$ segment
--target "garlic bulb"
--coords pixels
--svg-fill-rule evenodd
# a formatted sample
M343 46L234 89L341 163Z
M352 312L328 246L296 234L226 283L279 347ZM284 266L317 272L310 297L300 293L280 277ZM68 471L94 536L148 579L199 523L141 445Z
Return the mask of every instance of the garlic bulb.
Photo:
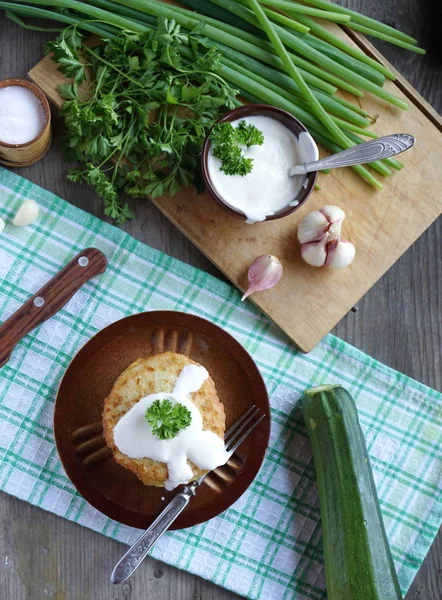
M6 225L4 220L0 217L0 232L1 234L5 227L5 225Z
M259 257L253 261L248 270L248 275L249 287L241 299L242 302L245 299L251 294L258 291L263 291L272 287L278 283L282 276L283 269L279 260L273 255L266 254Z
M39 214L39 207L37 203L33 200L25 200L20 207L17 212L12 222L13 225L21 227L26 226L34 222L37 218Z
M303 258L308 264L318 267L324 266L334 268L343 268L349 265L353 260L356 252L355 247L352 243L341 240L341 233L342 223L345 218L345 214L339 207L333 206L327 206L307 214L298 226L298 239L301 244L301 254Z

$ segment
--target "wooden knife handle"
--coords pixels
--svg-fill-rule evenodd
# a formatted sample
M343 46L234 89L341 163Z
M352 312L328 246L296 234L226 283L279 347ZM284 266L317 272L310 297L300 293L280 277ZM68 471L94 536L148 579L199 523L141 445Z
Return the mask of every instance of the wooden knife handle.
M82 285L94 276L104 272L107 265L107 259L101 251L95 248L87 248L70 261L66 266L7 320L0 327L0 368L7 362L14 347L20 340L37 326L58 312L68 301Z

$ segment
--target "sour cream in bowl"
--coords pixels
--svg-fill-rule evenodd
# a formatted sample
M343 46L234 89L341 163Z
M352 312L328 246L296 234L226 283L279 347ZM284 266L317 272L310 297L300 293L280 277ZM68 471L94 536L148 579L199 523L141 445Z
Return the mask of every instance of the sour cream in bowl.
M318 159L318 148L304 125L289 113L278 108L265 105L246 105L226 113L218 122L228 121L236 128L242 120L254 126L264 134L264 141L262 145L253 145L248 148L242 147L244 157L253 159L252 171L246 175L228 175L222 171L222 161L213 154L210 136L206 139L202 153L202 170L205 183L212 196L229 212L249 223L253 223L285 217L298 209L308 198L313 190L317 176L317 172L291 177L288 173L293 166L307 163Z

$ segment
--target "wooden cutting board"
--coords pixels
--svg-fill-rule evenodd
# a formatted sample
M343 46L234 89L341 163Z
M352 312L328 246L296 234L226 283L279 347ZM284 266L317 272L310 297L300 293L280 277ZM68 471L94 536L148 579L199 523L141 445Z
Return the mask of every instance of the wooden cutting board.
M271 253L283 262L284 275L279 285L272 289L252 296L252 300L276 323L280 326L302 351L308 352L321 340L414 242L442 212L442 120L430 106L394 69L365 38L328 23L329 29L348 42L358 46L398 74L396 82L387 81L384 87L409 103L408 111L398 109L368 94L357 101L372 116L378 116L376 124L370 128L380 135L404 132L414 135L417 141L414 148L400 157L406 168L386 178L376 175L384 184L383 192L375 191L365 183L350 169L340 169L319 177L320 191L316 191L301 210L283 219L250 225L229 215L206 193L198 195L193 188L184 190L173 198L165 197L151 201L242 291L247 287L247 268L260 254ZM343 238L355 243L357 253L351 267L341 270L309 267L301 258L296 233L298 223L308 212L328 204L340 206L347 215L343 228ZM29 72L30 78L39 85L58 107L63 101L55 88L65 80L50 58L46 57Z

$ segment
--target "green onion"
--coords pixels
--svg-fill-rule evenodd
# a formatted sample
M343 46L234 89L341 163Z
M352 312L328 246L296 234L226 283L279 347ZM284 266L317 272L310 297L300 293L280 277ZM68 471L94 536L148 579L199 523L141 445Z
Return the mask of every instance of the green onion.
M114 14L76 0L32 0L32 4L39 6L51 6L56 8L69 9L85 14L92 18L129 31L142 33L146 28L146 27L126 18ZM19 4L26 4L31 0L14 0ZM12 9L13 5L8 3L8 8Z
M360 115L364 117L370 118L371 123L372 121L369 114L366 111L356 104L354 104L340 97L336 96L334 96L334 100L339 103Z
M68 25L75 25L84 30L102 37L106 37L109 33L99 19L100 25L96 25L94 20L87 20L73 14L61 13L55 11L51 11L31 6L8 2L4 1L0 1L0 9L5 9L7 16L11 17L11 14L7 13L11 11L24 17L53 20L55 20ZM16 0L18 3L24 0ZM42 5L48 3L39 3Z
M299 31L297 27L301 23L279 12L263 7L264 12L274 21L287 28L295 31ZM248 0L246 0L240 2L243 4Z
M331 72L354 85L362 88L400 108L407 109L407 103L377 85L355 73L314 49L293 34L287 31L278 25L272 25L265 14L262 9L258 4L259 9L266 20L270 23L271 27L282 43L286 44L297 52L302 53L305 57L330 70ZM256 13L254 19L252 12L241 5L230 0L210 0L254 24L258 21Z
M284 98L294 105L303 110L304 110L304 114L310 113L311 109L308 103L304 99L294 98L291 93L281 88L274 83L269 81L246 68L242 67L234 61L224 58L223 63L232 70L259 83L265 90L270 90ZM350 123L337 117L330 116L331 119L339 126L345 130L353 132L353 133L370 137L377 137L375 133L372 132ZM236 79L235 85L240 85ZM228 79L227 74L224 78Z
M333 60L337 62L353 72L376 84L377 85L382 86L385 80L385 76L381 73L370 66L353 57L329 43L322 40L312 35L306 36L293 31L290 35L294 36Z
M62 27L50 28L46 28L32 25L27 23L20 18L17 14L10 11L11 10L6 10L5 15L8 19L14 22L22 27L22 28L33 31L48 32L55 32L59 33L63 29ZM26 16L28 15L23 15Z
M382 161L390 167L398 171L402 170L404 168L404 164L398 160L392 157L388 158L382 159L384 160Z
M356 96L363 97L363 92L346 80L326 71L319 67L314 65L306 59L311 59L311 54L309 54L309 45L303 44L308 50L303 52L306 58L302 58L296 54L290 53L290 57L297 67L302 67L306 70L310 70L329 82L350 93ZM236 3L223 0L209 0L213 3L226 8L234 14L241 15L251 23L257 23L256 19L250 10ZM297 44L295 39L289 38L290 45L295 51L299 52L299 48L302 44ZM289 32L279 28L285 34L289 35ZM335 71L334 65L330 71ZM316 71L311 70L314 66ZM319 60L317 64L322 64ZM324 56L324 59L328 58ZM329 61L334 64L333 61Z
M302 0L308 5L316 7L320 9L337 12L351 16L351 24L356 23L368 27L374 31L380 32L413 45L417 43L416 39L374 19L361 14L355 11L331 2L327 0ZM263 3L269 6L276 6L277 2L278 7L288 12L290 8L295 3L284 0L266 0Z
M347 52L335 45L325 42L313 36L302 36L302 40L330 57L338 62L377 84L382 85L385 79L384 75L379 69L375 69L364 60L360 60L359 56L354 56L351 52ZM297 21L273 10L262 7L265 13L273 22L282 26L286 29L291 29L300 35L296 27L292 26L299 23ZM317 25L316 22L310 19L313 24L313 28L308 28L313 31L315 27L319 27L328 33L328 30ZM242 5L247 4L247 0L236 0ZM343 42L342 45L346 48L354 49ZM365 59L366 55L359 51L356 51ZM378 64L373 59L369 59ZM302 19L304 17L298 16Z
M261 32L255 27L242 19L233 17L231 13L220 7L211 3L206 0L180 0L181 3L189 7L203 15L221 21L225 22L240 29L248 31L258 36ZM307 34L310 31L308 27L298 22L289 19L293 29L301 33Z
M89 3L92 3L96 6L105 10L111 11L117 13L141 24L143 24L150 28L152 27L156 27L157 23L157 19L151 15L145 14L125 6L117 4L111 0L85 0Z
M274 86L299 96L302 94L292 78L285 74L271 68L251 58L220 44L219 48L222 52L224 56L230 60L228 64L232 62L237 66L246 69L248 75L253 78L254 75L259 76L263 79L266 85L271 82ZM348 103L337 97L328 95L318 90L312 90L326 110L352 123L361 127L365 127L369 125L370 121L365 117L364 111L358 112L354 110L354 105Z
M352 29L359 32L375 37L418 54L425 54L425 50L422 48L415 45L410 44L400 39L393 37L382 32L376 31L368 27L359 24L353 23L349 23L348 26Z
M351 18L350 16L331 11L317 9L311 7L296 3L290 3L290 11L291 12L308 15L334 22L343 23L345 24L349 22ZM284 8L288 13L289 10L282 6L278 6L278 1L274 0L273 2L269 2L265 1L264 4L275 6L279 8ZM283 5L288 3L281 2Z
M235 28L255 35L259 35L259 31L253 26L239 18L237 19L232 18L227 11L220 7L211 4L205 0L180 0L180 3L192 9L192 11L196 11L197 14L193 13L195 17L201 19L201 16L208 17L211 19L204 18L203 20L209 22L212 20L227 23ZM306 31L300 31L301 33Z
M295 20L309 27L314 34L340 49L348 54L372 67L380 72L386 77L392 80L396 78L395 74L379 62L364 53L354 46L347 43L324 27L314 21L314 20L304 16L296 15Z
M314 67L310 72L303 69L299 66L301 64L309 64L299 57L298 67L304 78L309 84L326 93L332 95L338 90L337 86L342 86L342 80L322 71L318 68L311 64L310 68ZM226 45L245 54L277 69L283 69L283 65L279 58L273 52L269 52L253 45L247 42L240 44L229 39ZM354 89L360 98L364 95L356 88ZM319 77L324 76L325 81Z
M274 92L299 107L303 108L306 112L310 112L310 107L303 99L293 98L292 93L284 89L275 83L258 75L255 71L248 68L245 68L236 61L229 60L228 58L224 58L223 62L226 66L242 75L255 81L263 87ZM355 125L336 117L331 117L336 124L348 130L361 135L366 135L368 132ZM298 88L298 90L298 96L300 93Z

